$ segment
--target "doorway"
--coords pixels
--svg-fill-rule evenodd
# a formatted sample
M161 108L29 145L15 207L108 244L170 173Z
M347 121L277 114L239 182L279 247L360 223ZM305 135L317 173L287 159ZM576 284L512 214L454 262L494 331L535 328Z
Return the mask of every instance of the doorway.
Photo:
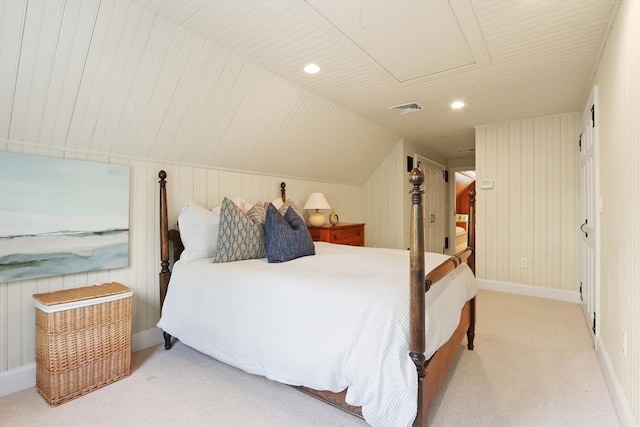
M454 171L454 194L453 213L453 233L450 233L452 244L449 245L451 254L457 253L464 249L468 246L469 216L469 191L473 189L475 190L476 180L475 170L462 170L458 171Z

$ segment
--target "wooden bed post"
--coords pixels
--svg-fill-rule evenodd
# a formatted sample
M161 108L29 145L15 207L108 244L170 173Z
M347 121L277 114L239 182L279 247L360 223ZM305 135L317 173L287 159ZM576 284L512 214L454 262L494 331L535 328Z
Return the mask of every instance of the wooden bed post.
M420 169L414 168L410 175L409 181L413 187L411 192L412 198L410 241L410 307L409 344L410 356L416 367L418 378L418 410L413 426L426 426L426 409L423 404L424 379L426 374L425 367L425 277L423 213L423 191L421 187L424 182L424 174Z
M171 273L169 269L169 242L168 221L167 208L166 185L166 181L167 173L163 170L161 170L158 175L160 179L160 241L161 263L161 272L159 273L160 289L160 307L162 308L166 295L169 281ZM165 332L163 332L166 350L171 349L171 336Z
M166 179L167 175L165 171L161 170L158 175L160 179L160 241L161 263L161 272L159 273L160 283L160 302L162 308L166 294L170 275L169 264L169 250L168 227L167 207L166 186Z
M475 212L476 192L475 188L469 191L469 216L468 245L472 250L471 254L466 262L475 276L476 271L475 267L476 229L475 231L476 221ZM474 349L475 330L476 312L476 299L474 296L470 301L470 324L467 333L467 347L470 351Z
M475 201L476 192L474 188L469 191L469 200L468 241L468 247L472 248L472 252L470 256L467 261L467 263L475 276L475 250L476 246L475 237L476 233L475 226Z

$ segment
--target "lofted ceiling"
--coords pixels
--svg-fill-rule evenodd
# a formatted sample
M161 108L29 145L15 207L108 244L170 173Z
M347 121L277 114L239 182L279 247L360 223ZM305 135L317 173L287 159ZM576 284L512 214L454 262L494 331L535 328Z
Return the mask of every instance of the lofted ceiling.
M70 0L64 1L0 0L0 150L5 141L36 144L40 151L60 156L65 149L108 160L112 156L210 167L256 173L362 185L401 141L412 143L419 152L439 162L474 155L474 126L580 110L619 0L383 0L373 1L304 0ZM316 62L322 70L313 76L302 72L305 64ZM465 108L453 111L449 106L454 99L466 102Z
M177 25L236 53L265 69L390 131L445 158L464 157L474 149L474 126L580 110L619 0L432 0L428 1L396 0L362 1L310 0L305 1L165 0L134 0L138 4ZM412 103L425 108L403 114L389 107ZM318 74L306 75L302 67L311 61L322 68ZM452 110L449 105L457 99L467 104L462 110Z

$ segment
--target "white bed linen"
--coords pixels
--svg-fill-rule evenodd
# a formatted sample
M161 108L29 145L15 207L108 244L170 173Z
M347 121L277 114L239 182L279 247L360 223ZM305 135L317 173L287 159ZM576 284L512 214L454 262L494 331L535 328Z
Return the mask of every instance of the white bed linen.
M361 407L366 421L373 426L409 426L417 411L417 376L408 349L409 251L389 249L355 247L316 242L316 255L278 264L270 264L264 259L215 264L207 260L175 263L158 326L187 345L228 364L282 383L338 392L348 387L346 403ZM427 293L426 343L428 359L451 335L459 322L460 308L476 294L475 278L465 263ZM427 272L447 259L446 255L428 253L425 257Z

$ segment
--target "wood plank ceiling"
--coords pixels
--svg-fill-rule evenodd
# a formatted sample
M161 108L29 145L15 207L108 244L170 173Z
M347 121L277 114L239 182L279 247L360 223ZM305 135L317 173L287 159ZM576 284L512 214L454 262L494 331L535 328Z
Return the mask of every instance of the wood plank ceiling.
M457 152L474 146L474 126L484 124L580 110L613 15L619 4L619 0L507 1L503 0L369 1L308 0L304 1L153 1L139 0L142 4L170 20L238 53L265 68L361 116L448 158L461 156ZM386 107L416 101L426 108L424 112L399 116ZM303 64L317 62L323 70L311 78L301 72ZM468 105L463 111L451 111L448 105L458 98Z
M442 159L460 157L460 151L473 148L474 125L579 110L618 0L512 1L439 0L434 2L220 1L110 1L0 1L0 138L66 149L358 184L362 184L402 137L428 148ZM424 112L399 115L386 107L414 101L426 107ZM300 70L310 60L320 64L322 72L310 77ZM463 111L452 112L447 105L458 97L468 104Z

